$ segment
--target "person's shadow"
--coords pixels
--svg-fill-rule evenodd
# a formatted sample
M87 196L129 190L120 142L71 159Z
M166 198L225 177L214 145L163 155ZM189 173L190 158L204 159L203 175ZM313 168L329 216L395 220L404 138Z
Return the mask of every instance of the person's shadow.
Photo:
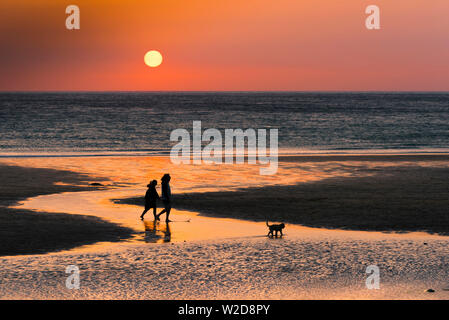
M165 222L165 223L159 221L153 220L155 221L150 221L144 220L145 232L144 241L148 243L162 243L162 242L166 243L171 241L171 232L170 228L169 223Z

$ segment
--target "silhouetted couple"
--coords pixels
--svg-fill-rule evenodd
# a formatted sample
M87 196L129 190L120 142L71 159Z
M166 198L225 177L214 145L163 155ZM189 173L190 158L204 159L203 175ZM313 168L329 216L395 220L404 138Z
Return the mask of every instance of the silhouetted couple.
M166 222L170 222L169 216L171 209L171 191L169 183L171 179L170 174L165 174L161 179L162 193L162 197L159 197L156 189L157 181L153 180L147 185L148 189L145 196L145 208L140 217L142 221L145 215L148 210L153 209L154 220L160 220L159 218L162 214L166 213ZM157 199L162 199L163 204L165 208L158 214L156 213L157 205Z

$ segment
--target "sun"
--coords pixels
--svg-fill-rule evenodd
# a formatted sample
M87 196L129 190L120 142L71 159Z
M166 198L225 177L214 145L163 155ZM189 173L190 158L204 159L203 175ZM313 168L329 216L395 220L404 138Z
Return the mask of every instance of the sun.
M150 50L152 51L149 51L145 54L144 59L145 64L149 66L150 67L157 67L161 64L163 59L161 53L155 50Z

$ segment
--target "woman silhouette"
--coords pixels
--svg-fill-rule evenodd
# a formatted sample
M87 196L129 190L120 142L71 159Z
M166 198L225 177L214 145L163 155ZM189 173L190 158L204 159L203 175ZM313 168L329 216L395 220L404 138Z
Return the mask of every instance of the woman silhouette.
M156 190L157 180L153 180L147 185L148 189L145 196L145 208L140 217L142 221L144 218L144 216L148 210L152 208L153 210L153 214L155 219L158 219L158 216L156 214L156 207L157 207L156 203L157 199L161 199L160 198Z

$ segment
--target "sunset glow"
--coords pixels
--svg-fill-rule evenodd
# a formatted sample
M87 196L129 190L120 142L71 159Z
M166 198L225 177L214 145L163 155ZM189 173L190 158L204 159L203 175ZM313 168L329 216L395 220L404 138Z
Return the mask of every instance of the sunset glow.
M322 313L349 314L347 300L404 301L449 300L449 196L449 0L374 0L346 1L324 0L73 0L1 0L0 11L0 300L19 300L10 307L15 315L21 301L39 300L42 311L27 303L26 309L35 314L49 312L45 300L82 307L83 300L93 300L99 318L111 315L158 311L175 319L231 319L235 318L290 319L292 314ZM413 305L397 306L401 318L407 318L404 309L415 314ZM84 308L70 308L83 316ZM427 314L436 314L433 305Z
M79 0L81 30L68 30L64 27L66 2L19 0L7 0L0 3L2 49L0 90L420 90L448 90L449 70L447 59L449 52L449 21L447 17L449 3L445 0L375 1L381 10L381 30L367 30L365 26L365 9L370 3L356 1L338 2L330 0L303 1L293 0L281 0L275 3L267 0L231 1L157 1ZM170 63L152 73L142 62L143 54L153 48L160 49L166 56L170 56Z

